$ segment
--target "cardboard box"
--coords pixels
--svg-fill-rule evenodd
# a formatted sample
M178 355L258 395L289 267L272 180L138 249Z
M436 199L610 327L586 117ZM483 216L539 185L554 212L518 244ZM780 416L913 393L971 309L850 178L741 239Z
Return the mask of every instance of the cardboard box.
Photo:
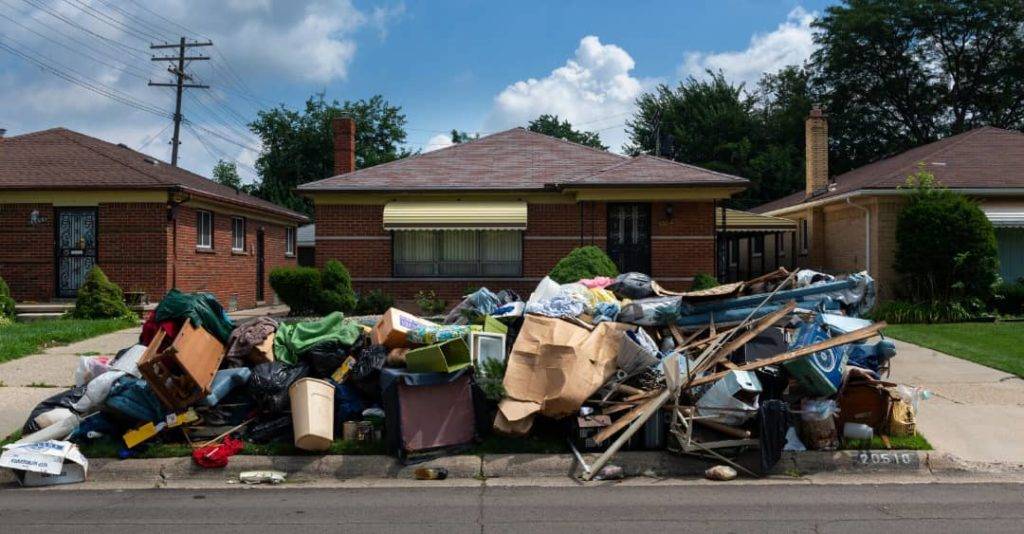
M527 315L508 359L507 368L503 383L508 396L499 403L499 413L493 426L500 432L512 435L522 435L529 431L534 416L538 413L553 418L561 418L571 415L615 373L617 356L624 334L634 326L620 323L602 322L591 330L564 320L534 315Z
M162 330L158 332L139 361L139 370L161 403L173 411L182 411L210 394L210 386L225 354L225 348L220 341L204 329L193 326L189 319L183 325L172 345L163 351L158 350L165 335Z
M37 443L6 445L0 458L0 467L10 468L23 486L32 487L76 483L85 481L88 469L88 461L75 445L66 441L49 440Z
M373 344L383 345L389 349L400 348L411 348L416 346L408 342L406 335L412 330L423 327L437 326L436 324L395 308L389 308L382 316L371 332Z
M406 365L409 372L417 373L438 372L449 373L468 367L471 363L470 349L464 338L457 338L442 343L410 350L406 355Z
M254 366L264 363L272 363L274 360L274 349L273 349L276 333L271 332L263 342L255 346L250 352L247 362Z

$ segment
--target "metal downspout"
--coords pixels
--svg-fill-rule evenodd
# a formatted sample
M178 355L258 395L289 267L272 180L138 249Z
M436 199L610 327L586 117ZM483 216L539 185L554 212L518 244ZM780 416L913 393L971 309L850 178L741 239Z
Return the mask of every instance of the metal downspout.
M845 202L849 205L863 211L865 218L865 270L870 276L871 256L871 246L870 242L871 232L871 226L870 209L861 205L852 202L852 197L847 197Z

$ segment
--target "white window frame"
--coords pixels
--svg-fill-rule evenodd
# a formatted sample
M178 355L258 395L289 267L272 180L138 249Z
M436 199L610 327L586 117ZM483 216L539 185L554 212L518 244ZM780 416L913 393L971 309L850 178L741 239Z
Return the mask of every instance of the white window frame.
M290 257L295 256L296 250L296 228L292 227L285 228L285 256Z
M214 217L212 212L204 210L197 210L196 239L196 248L204 250L212 250L214 242L213 237L213 232Z
M232 217L232 252L244 252L246 249L246 219L243 217Z

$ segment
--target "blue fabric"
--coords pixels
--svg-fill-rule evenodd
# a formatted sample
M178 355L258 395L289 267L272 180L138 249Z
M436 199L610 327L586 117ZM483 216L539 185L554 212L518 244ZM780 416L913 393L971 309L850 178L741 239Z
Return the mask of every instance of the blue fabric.
M216 406L222 399L228 395L238 386L246 383L252 375L252 369L242 367L242 368L225 369L217 372L210 387L210 394L202 400L202 404L208 406Z
M595 307L592 323L597 324L606 321L615 321L620 311L620 307L618 303L610 302L600 302Z
M574 317L578 316L584 312L584 304L580 301L564 295L560 295L549 299L527 305L526 312L557 318L567 316Z
M344 384L331 382L335 384L335 394L334 398L335 406L335 423L336 427L344 422L361 420L364 407L362 400L354 389Z
M107 408L139 421L157 422L163 420L166 413L162 405L145 380L128 376L120 378L113 386L104 404Z
M848 351L848 364L873 371L877 375L881 366L896 354L895 344L891 341L886 339L873 343L858 343L850 345Z

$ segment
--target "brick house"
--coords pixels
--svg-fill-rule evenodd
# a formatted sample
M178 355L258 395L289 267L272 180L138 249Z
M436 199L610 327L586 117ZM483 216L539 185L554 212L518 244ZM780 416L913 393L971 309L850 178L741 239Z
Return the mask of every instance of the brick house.
M715 210L717 203L748 186L744 179L650 156L626 157L517 128L446 148L354 172L354 123L344 117L333 122L336 176L299 186L299 192L313 200L315 208L315 260L318 267L335 258L349 268L358 291L380 289L399 299L408 299L421 289L431 289L450 302L474 287L508 288L528 293L562 256L581 245L596 245L607 251L620 270L648 272L667 287L687 287L696 274L716 272Z
M878 282L880 297L895 297L898 278L893 265L896 247L896 221L907 191L904 187L907 177L922 167L946 187L975 199L995 227L1003 280L1013 281L1024 276L1024 172L1021 167L1024 156L1024 133L991 127L982 127L907 151L831 178L828 172L828 118L819 110L813 110L806 122L806 189L756 208L754 212L794 220L797 224L797 265L830 272L868 271Z
M275 267L295 265L295 229L306 217L132 150L62 128L58 128L5 138L0 135L0 275L8 282L15 300L41 302L74 298L87 270L98 264L112 281L128 292L143 292L152 300L158 299L173 286L185 291L210 291L229 308L250 308L274 298L265 274Z

